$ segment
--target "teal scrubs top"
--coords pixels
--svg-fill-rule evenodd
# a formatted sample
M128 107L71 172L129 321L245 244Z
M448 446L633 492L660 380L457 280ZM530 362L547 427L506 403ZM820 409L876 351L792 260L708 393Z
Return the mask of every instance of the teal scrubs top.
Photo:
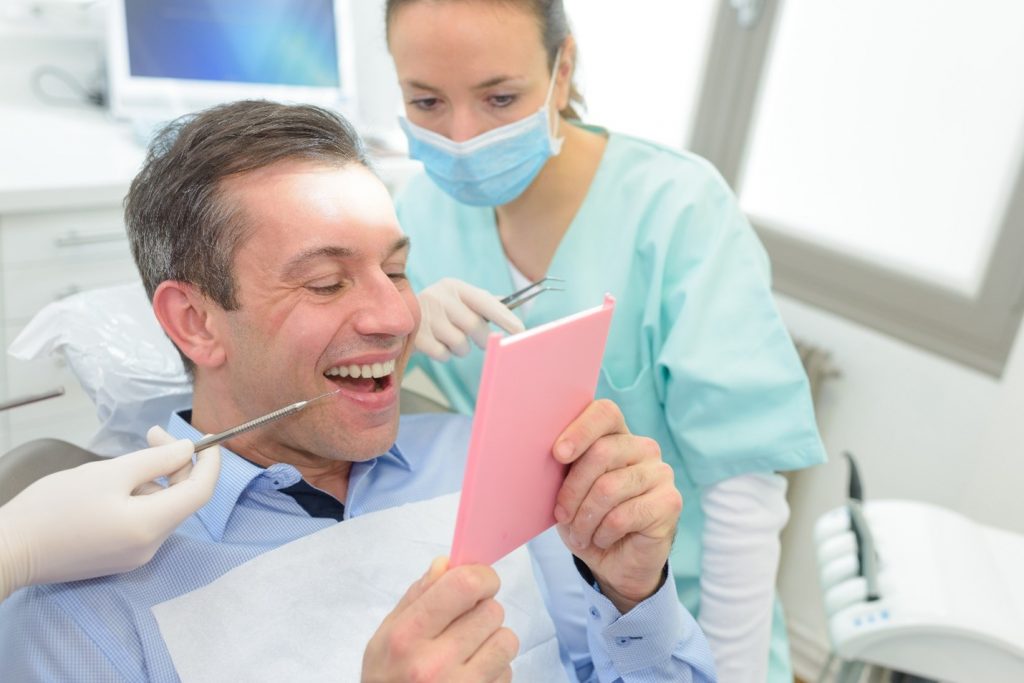
M619 404L631 432L657 439L685 501L671 560L681 599L691 612L698 615L703 514L699 500L702 487L740 474L792 470L824 462L826 457L817 429L806 375L772 298L768 257L730 189L711 164L697 156L613 132L583 203L558 247L547 274L564 278L566 291L546 293L535 299L523 322L529 328L600 304L605 291L615 295L616 306L596 393ZM397 200L399 221L413 244L407 273L416 291L444 277L455 277L501 296L515 290L492 208L461 205L438 188L424 174L411 179ZM414 359L461 413L473 412L484 353L474 346L469 356L439 363L416 353ZM786 638L773 627L773 639Z

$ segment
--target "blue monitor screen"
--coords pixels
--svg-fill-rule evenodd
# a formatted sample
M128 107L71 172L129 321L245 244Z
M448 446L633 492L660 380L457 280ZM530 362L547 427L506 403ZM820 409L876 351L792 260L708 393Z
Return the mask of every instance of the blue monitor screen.
M125 0L129 68L132 76L319 87L340 87L333 0Z

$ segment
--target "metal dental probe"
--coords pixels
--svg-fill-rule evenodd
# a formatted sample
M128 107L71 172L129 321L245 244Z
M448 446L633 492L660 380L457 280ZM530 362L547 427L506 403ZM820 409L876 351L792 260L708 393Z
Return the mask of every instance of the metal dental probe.
M263 426L280 418L299 412L310 404L321 399L337 394L342 389L338 389L310 399L296 402L244 423L216 434L206 436L195 443L194 450L198 452L232 438L240 434Z

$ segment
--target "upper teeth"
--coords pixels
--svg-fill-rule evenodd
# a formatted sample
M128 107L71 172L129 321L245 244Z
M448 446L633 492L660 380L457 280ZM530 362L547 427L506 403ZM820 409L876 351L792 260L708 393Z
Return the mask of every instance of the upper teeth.
M395 360L390 360L382 363L378 363L359 365L338 366L325 371L325 375L330 376L361 378L380 378L390 374L394 371L395 365Z

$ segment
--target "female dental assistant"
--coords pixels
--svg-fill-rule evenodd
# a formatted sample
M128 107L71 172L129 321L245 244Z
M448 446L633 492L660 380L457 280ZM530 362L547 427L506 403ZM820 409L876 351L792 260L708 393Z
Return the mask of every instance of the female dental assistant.
M825 461L804 372L772 300L768 259L728 187L709 163L693 155L574 121L572 74L577 53L560 0L388 0L386 13L388 42L404 98L410 154L424 163L426 175L412 179L398 199L399 220L415 245L408 272L423 307L418 362L460 412L472 412L484 354L467 342L483 343L490 320L512 332L523 326L491 293L501 295L548 274L565 278L567 291L542 295L522 315L527 328L599 304L604 291L615 295L617 303L597 393L618 403L632 431L657 439L686 502L670 562L681 596L708 636L722 681L792 681L784 623L774 595L780 532L788 517L784 480L774 472L801 468Z

